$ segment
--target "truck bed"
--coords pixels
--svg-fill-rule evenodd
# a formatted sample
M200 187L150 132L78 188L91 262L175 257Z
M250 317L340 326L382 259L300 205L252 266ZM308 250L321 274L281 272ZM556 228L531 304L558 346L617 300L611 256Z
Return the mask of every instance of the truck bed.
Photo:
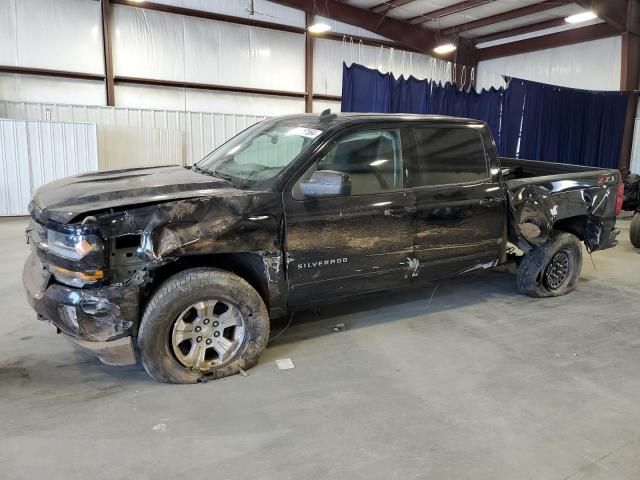
M617 170L548 162L504 158L500 158L500 163L509 203L509 240L514 244L523 245L523 240L532 245L544 243L553 230L569 231L584 241L590 251L604 249L615 245L615 233L616 205L618 192L619 174Z
M542 182L540 183L546 183L563 180L572 180L579 179L583 180L592 179L598 179L602 176L613 175L617 175L617 170L569 164L546 162L534 160L524 160L502 157L500 157L500 162L502 169L503 179L510 188L517 188L525 184Z

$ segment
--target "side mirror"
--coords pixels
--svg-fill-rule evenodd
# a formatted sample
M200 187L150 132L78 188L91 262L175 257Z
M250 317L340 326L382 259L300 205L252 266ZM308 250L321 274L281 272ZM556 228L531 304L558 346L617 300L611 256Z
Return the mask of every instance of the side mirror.
M318 170L306 181L300 183L301 190L304 196L312 198L335 197L341 197L351 195L352 188L351 181L349 174L341 172L329 170Z

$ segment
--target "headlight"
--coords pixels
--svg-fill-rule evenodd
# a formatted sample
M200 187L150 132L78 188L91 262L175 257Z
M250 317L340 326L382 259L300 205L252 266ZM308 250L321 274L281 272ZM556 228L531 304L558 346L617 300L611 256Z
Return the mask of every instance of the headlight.
M79 260L93 252L102 252L103 248L101 239L95 235L87 235L71 233L62 233L48 229L47 236L48 251L60 257L72 260Z
M58 281L67 285L75 287L82 287L87 285L94 284L104 279L104 275L103 271L99 270L91 273L71 271L54 265L50 265L49 268L50 271Z

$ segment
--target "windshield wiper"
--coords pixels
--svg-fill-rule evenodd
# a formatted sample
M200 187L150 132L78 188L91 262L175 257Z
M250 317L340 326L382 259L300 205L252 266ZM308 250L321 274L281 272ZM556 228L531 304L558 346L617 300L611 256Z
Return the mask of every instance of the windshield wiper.
M198 171L196 172L200 173L218 178L222 179L230 183L235 185L234 181L232 176L226 174L211 170L206 170L201 168L196 165L193 165L193 170Z

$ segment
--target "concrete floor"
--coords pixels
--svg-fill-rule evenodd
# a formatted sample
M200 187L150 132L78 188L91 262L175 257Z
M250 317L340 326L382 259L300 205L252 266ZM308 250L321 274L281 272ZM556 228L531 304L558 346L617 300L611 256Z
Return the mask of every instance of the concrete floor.
M306 313L297 315L293 326L269 347L260 364L245 377L237 376L201 385L179 386L156 384L138 367L125 368L107 367L81 356L47 324L36 321L23 296L20 275L27 249L23 240L24 220L0 221L0 303L4 313L0 322L0 478L13 479L150 479L154 478L313 479L338 478L394 479L638 479L640 475L640 289L640 254L628 242L628 221L621 222L622 242L617 249L594 254L595 269L587 256L577 292L565 298L536 300L518 295L514 275L495 272L440 284L429 305L432 289L382 295L329 309L316 317ZM292 358L294 370L277 370L275 359ZM330 327L343 322L347 330L336 334Z

